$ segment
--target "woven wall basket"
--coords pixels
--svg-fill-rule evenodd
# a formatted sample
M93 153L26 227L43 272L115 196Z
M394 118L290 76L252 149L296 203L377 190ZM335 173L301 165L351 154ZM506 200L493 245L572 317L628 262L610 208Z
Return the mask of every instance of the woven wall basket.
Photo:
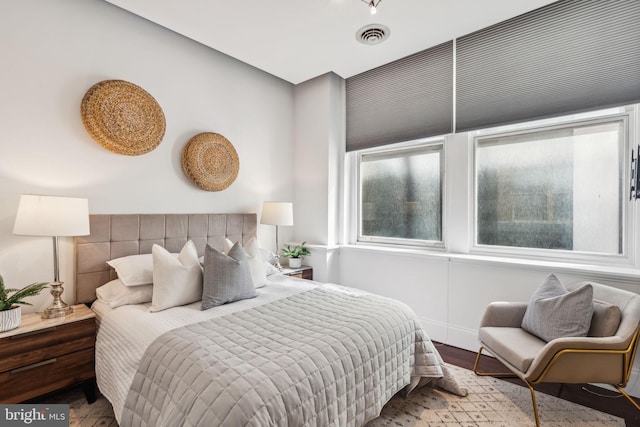
M134 156L144 154L153 150L160 144L164 136L166 124L164 114L160 106L150 94L135 84L120 80L105 80L96 84L89 89L83 98L81 106L81 114L84 125L91 137L105 148L115 153Z
M183 170L189 179L205 191L222 191L231 185L237 177L239 169L239 157L233 145L221 134L207 132L199 134L190 139L183 150L182 159Z

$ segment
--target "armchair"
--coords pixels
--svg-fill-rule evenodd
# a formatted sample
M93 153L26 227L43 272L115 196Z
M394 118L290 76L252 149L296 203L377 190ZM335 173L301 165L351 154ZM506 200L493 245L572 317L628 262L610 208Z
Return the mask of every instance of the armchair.
M478 366L483 349L494 356L516 375L524 381L530 390L536 424L540 425L537 405L533 385L544 382L565 383L600 383L612 385L640 411L640 405L622 389L627 385L639 341L640 307L640 295L608 286L590 282L581 282L567 288L574 289L586 283L590 283L593 288L594 308L598 301L610 304L600 304L612 308L616 305L620 310L595 309L587 337L562 337L546 342L521 328L522 320L527 309L528 303L493 302L486 308L479 329L480 348L472 370L478 375L505 376L504 374L478 372ZM604 332L608 329L614 334Z

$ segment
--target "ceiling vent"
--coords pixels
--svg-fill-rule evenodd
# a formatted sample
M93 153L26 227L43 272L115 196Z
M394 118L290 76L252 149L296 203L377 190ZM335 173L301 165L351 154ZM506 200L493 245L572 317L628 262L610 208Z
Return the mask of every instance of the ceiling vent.
M361 43L367 45L373 45L378 44L382 42L388 38L390 34L389 28L383 25L379 24L373 24L362 27L358 30L356 34L356 39Z

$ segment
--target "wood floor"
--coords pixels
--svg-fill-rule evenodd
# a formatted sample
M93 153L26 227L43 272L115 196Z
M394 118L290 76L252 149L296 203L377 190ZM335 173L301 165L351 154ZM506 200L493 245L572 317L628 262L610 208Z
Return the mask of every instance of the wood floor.
M555 396L569 401L626 419L626 426L640 427L640 412L631 403L618 393L607 389L587 384L559 384L551 383L534 385L535 392L540 392ZM437 348L445 362L471 370L477 353L438 343L435 343ZM480 364L480 371L503 372L510 372L500 362L493 358L483 355ZM504 380L526 387L519 378L504 378ZM635 400L640 403L640 399Z

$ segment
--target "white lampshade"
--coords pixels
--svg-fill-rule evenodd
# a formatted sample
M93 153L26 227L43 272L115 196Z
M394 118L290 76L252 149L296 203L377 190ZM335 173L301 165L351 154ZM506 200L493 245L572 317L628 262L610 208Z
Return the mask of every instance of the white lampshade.
M13 231L14 234L21 235L48 236L79 236L88 235L90 231L89 218L88 199L51 196L29 195L22 195L19 204Z
M264 202L262 207L261 224L265 224L283 226L293 226L293 210L291 202Z

